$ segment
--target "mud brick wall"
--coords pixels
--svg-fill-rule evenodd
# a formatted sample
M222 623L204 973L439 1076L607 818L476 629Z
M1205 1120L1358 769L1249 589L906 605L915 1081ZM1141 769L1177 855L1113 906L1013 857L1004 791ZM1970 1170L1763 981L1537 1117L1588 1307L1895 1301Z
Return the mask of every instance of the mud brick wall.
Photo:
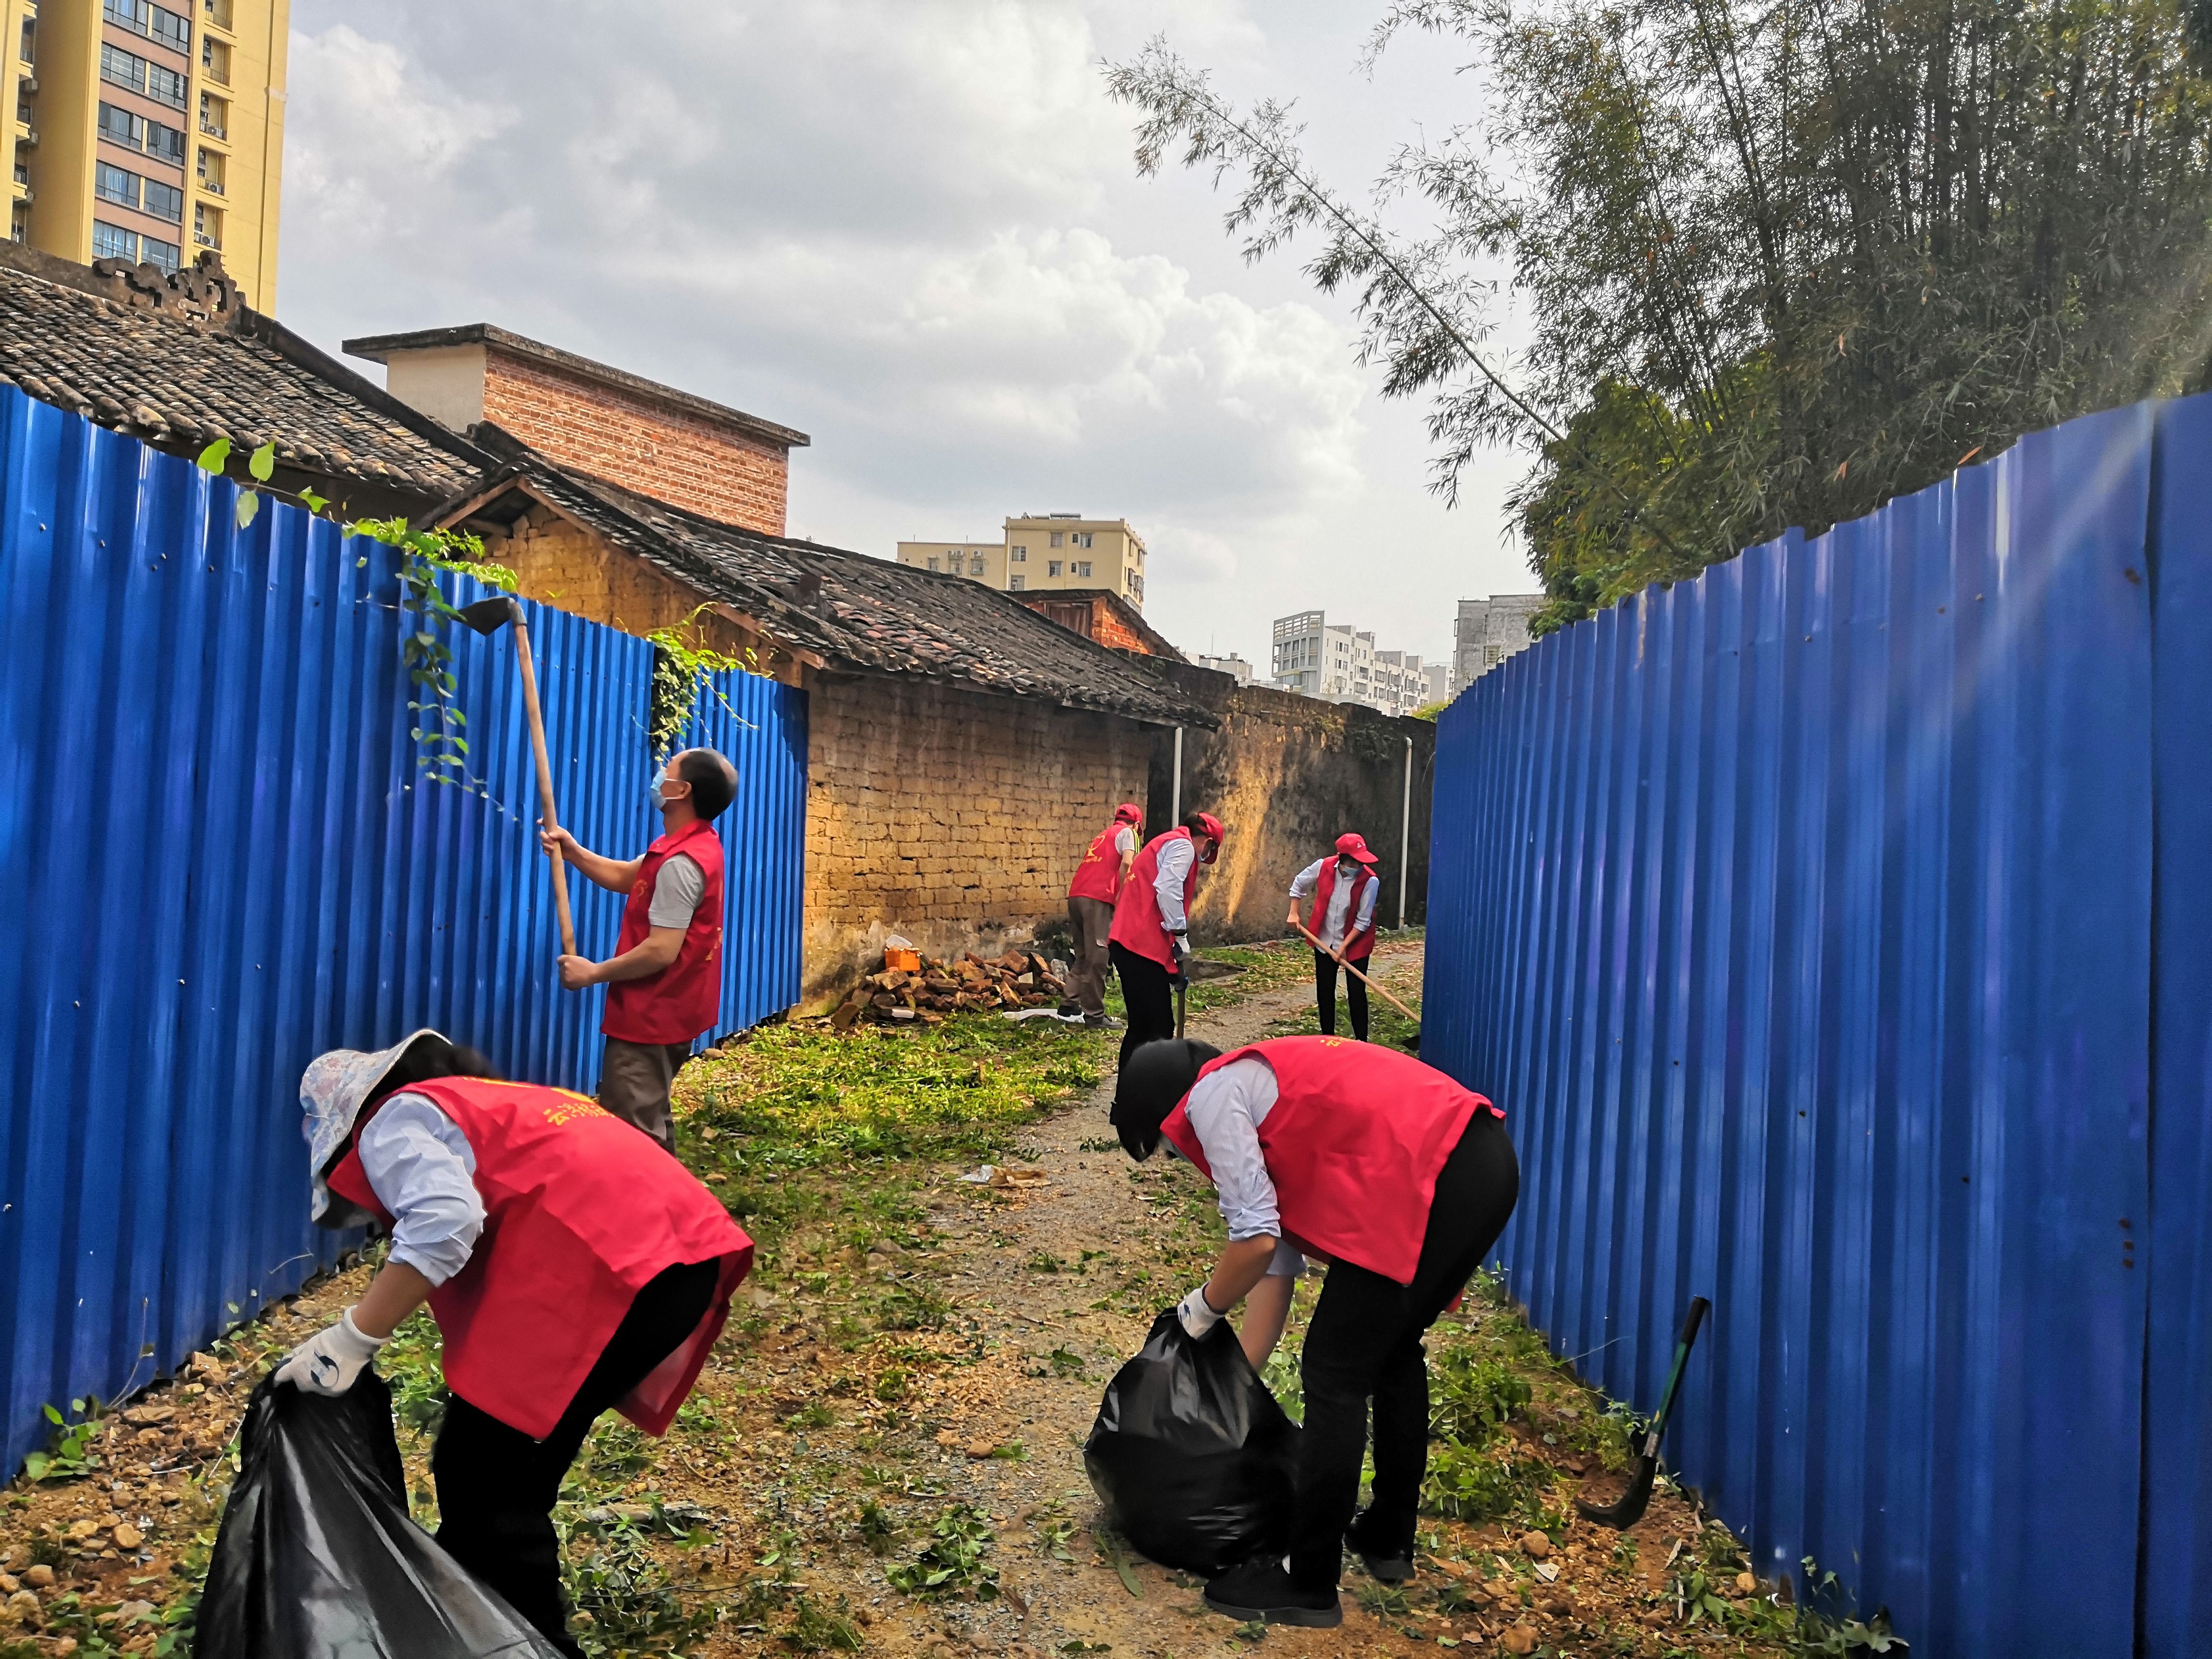
M1168 675L1221 723L1218 729L1185 729L1182 811L1209 811L1223 820L1227 833L1222 857L1205 878L1193 911L1193 938L1199 943L1237 942L1284 936L1288 884L1299 869L1332 849L1337 835L1357 830L1380 859L1376 919L1385 927L1397 924L1401 833L1409 738L1412 741L1413 796L1406 917L1410 925L1425 921L1436 730L1431 723L1255 686L1239 687L1231 676L1151 659L1152 666ZM1173 733L1164 732L1154 743L1147 794L1147 833L1166 827L1172 791Z
M484 416L565 464L679 507L742 527L778 536L787 533L787 451L766 443L748 440L700 417L663 408L552 367L493 350L488 356L483 394Z
M886 934L901 933L928 954L995 953L1066 912L1066 891L1076 864L1121 800L1142 798L1154 740L1153 729L1106 715L1065 710L1036 700L977 695L931 681L823 674L811 688L805 927L801 1007L818 1010L878 962Z

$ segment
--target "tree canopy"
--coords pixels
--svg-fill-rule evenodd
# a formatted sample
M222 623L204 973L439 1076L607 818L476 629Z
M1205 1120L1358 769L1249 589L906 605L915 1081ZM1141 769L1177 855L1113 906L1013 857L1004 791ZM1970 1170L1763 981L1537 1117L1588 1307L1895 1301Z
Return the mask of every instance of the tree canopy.
M1552 602L1540 631L1799 525L1815 532L2072 414L2201 386L2212 349L2212 88L2192 55L2190 16L2175 0L1936 0L1848 4L1808 0L1403 0L1383 16L1372 50L1414 32L1471 48L1474 118L1442 139L1399 149L1364 204L1336 194L1305 166L1289 105L1235 111L1161 42L1109 74L1113 92L1139 108L1139 167L1153 172L1171 155L1237 183L1229 225L1255 258L1306 233L1319 237L1306 269L1323 290L1350 292L1388 393L1430 395L1436 486L1449 495L1474 452L1499 442L1534 447L1537 462L1511 503ZM1491 349L1498 299L1481 274L1504 264L1530 325L1527 346L1510 356ZM1433 222L1413 236L1384 228L1395 202Z

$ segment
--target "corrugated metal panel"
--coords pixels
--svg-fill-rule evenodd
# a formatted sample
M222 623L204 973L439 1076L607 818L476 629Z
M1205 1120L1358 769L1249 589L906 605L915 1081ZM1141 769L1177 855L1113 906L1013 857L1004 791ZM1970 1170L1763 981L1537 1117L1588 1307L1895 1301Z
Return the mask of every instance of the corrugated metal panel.
M483 1046L512 1074L588 1087L596 1079L602 994L559 991L550 888L534 842L535 788L511 635L455 634L460 704L489 799L418 780L399 655L396 577L386 550L282 507L233 534L231 485L6 388L0 401L0 912L18 918L12 948L0 953L0 1074L10 1093L0 1121L0 1397L10 1466L37 1442L43 1403L143 1385L233 1320L294 1289L333 1248L308 1226L296 1082L307 1059L330 1046L375 1046L426 1023ZM796 999L805 734L804 694L744 677L726 689L744 724L714 708L702 726L740 766L744 787L734 808L725 1024L748 1024ZM564 819L590 847L638 851L653 833L644 722L652 651L642 641L534 605L528 607ZM580 948L611 954L620 915L617 897L574 882Z
M2148 1212L2152 817L2150 514L2154 413L2148 406L2079 420L1816 540L1790 536L1552 637L1474 684L1439 723L1437 836L1423 1052L1506 1106L1525 1164L1522 1203L1499 1253L1553 1346L1613 1394L1651 1408L1690 1297L1715 1303L1669 1453L1773 1577L1811 1555L1929 1654L2129 1654L2135 1626L2148 1274L2131 1262ZM2161 1145L2180 1180L2202 1179L2196 1124ZM2192 1401L2204 1398L2201 1322L2183 1322L2193 1346ZM2203 1583L2202 1543L2171 1576ZM2205 1043L2183 1089L2202 1104ZM2178 785L2202 793L2204 744ZM2190 1478L2206 1489L2193 1415Z

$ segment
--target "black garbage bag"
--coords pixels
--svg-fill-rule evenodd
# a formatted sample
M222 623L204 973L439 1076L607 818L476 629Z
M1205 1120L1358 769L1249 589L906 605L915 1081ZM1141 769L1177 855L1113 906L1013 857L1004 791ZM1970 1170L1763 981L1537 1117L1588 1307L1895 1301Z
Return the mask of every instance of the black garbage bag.
M388 1388L373 1371L365 1371L345 1395L331 1400L264 1377L249 1401L242 1431L241 1471L229 1494L198 1612L193 1651L199 1659L562 1659L559 1650L440 1547L408 1513Z
M1139 1352L1122 1366L1109 1385L1085 1450L1085 1469L1113 1526L1142 1554L1164 1565L1210 1576L1256 1556L1287 1550L1291 1517L1295 1428L1247 1358L1227 1322L1217 1324L1204 1339L1191 1339L1172 1309L1158 1318Z

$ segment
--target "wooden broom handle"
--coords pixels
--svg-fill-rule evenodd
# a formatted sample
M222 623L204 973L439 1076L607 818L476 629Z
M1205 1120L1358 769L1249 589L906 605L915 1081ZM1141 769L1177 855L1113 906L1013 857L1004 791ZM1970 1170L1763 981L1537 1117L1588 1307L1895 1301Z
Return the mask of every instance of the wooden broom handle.
M1344 960L1340 964L1346 971L1389 1002L1407 1018L1419 1024L1419 1017L1383 988L1352 965L1349 960ZM1328 949L1322 941L1301 923L1297 923L1297 931L1311 942L1314 947L1324 954L1328 954Z
M520 604L509 601L522 675L526 712L530 728L544 823L547 831L557 834L559 826L538 688L526 624ZM550 853L562 954L577 955L570 899L565 874L565 862L556 845Z

